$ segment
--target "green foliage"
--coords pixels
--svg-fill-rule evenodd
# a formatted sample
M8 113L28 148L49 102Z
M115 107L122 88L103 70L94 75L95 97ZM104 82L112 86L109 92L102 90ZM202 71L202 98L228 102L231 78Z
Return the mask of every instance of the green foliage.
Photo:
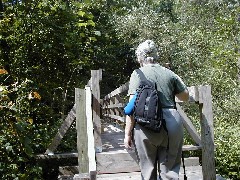
M216 160L217 172L227 176L231 178L232 179L238 179L240 178L239 173L240 169L238 168L240 167L239 156L240 153L239 146L240 145L238 140L239 136L240 127L239 120L239 115L235 114L234 113L233 115L234 111L232 112L224 111L224 107L223 109L224 115L221 119L217 119L215 126L215 130L216 138L215 142L217 146L216 155ZM239 114L239 106L236 102L232 104L236 107L231 108L228 108L228 110L233 110L235 109L235 112ZM227 101L222 105L225 106L229 106L233 102L236 100L230 100L232 101ZM237 106L238 108L237 110L236 108Z
M41 99L41 97L35 89L34 91L33 82L26 80L22 82L17 82L13 84L6 86L0 85L0 95L1 109L0 113L1 119L1 133L0 140L1 144L0 151L1 155L0 162L0 169L3 179L28 179L31 177L40 177L41 173L41 168L37 166L33 156L35 151L39 153L38 149L42 149L44 144L43 145L42 141L46 141L44 134L46 133L46 125L41 123L41 114L39 114L39 111L45 112L43 111L47 108L43 106L39 108L39 102ZM0 76L1 81L7 76L2 74Z
M135 61L134 51L136 46L145 39L153 39L159 46L161 58L160 63L170 62L173 70L182 77L188 86L209 84L212 88L215 132L215 141L218 146L216 150L216 157L217 173L233 179L239 179L239 144L237 140L239 128L239 73L239 1L213 0L196 1L188 0L179 1L169 0L145 0L132 1L124 0L120 1L116 0L54 1L41 0L37 1L0 1L0 121L0 138L1 146L0 173L4 175L3 179L29 179L29 177L41 178L41 170L33 158L35 154L44 152L49 144L66 114L72 107L74 100L74 87L83 87L89 79L91 69L103 68L103 80L101 84L101 95L106 94L128 80L132 70L138 66ZM63 152L73 150L76 136L73 126L57 150ZM185 109L200 131L196 106L187 105ZM187 143L191 143L191 139L186 139Z
M2 155L0 161L0 171L3 175L2 179L41 179L41 170L34 158L35 154L43 153L46 149L56 132L59 124L73 105L74 101L74 87L79 87L83 86L87 83L92 63L90 58L93 53L92 43L96 40L94 31L95 25L92 13L88 12L89 4L76 1L50 1L42 0L40 1L26 1L9 3L6 1L0 3L0 85L1 89L0 124L1 128L0 139L1 144L0 151Z
M94 15L94 19L93 19L96 24L96 30L95 32L97 41L93 42L94 48L94 52L92 58L93 68L96 69L103 68L103 77L101 83L101 95L103 96L105 95L115 88L124 83L128 80L128 76L137 65L135 61L133 61L134 57L134 51L131 46L122 39L117 37L116 32L113 25L112 14L117 13L123 8L124 8L125 4L129 4L129 1L104 0L91 0L91 11Z

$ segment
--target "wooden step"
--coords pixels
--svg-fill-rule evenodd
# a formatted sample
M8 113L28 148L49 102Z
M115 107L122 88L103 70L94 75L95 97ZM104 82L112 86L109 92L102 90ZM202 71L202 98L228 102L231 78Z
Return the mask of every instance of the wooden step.
M139 166L138 165L135 159L135 154L130 153L121 151L117 152L101 153L98 153L97 158L98 159L97 164L97 174L108 174L125 173L136 172L140 172ZM78 173L78 166L60 166L59 169L59 175L61 175L70 176ZM184 161L186 169L189 167L199 166L199 158L197 157L191 157L187 158L184 158Z
M97 175L97 179L102 180L123 180L121 179L128 180L126 179L133 180L137 180L141 179L140 171L137 168L136 171L122 172L117 171L117 167L112 169L116 171L114 172L109 172L105 171L104 173L99 172ZM201 166L199 166L198 158L192 157L194 158L185 158L186 172L186 173L188 180L202 180L202 170ZM75 174L78 174L78 167L76 166L67 166L63 167L60 167L59 169L59 173L58 180L72 180ZM184 172L182 166L180 169L180 180L183 180L184 178ZM112 165L115 166L119 166L116 164ZM132 166L128 166L129 169Z
M96 154L97 172L99 174L110 173L129 172L140 171L137 161L136 155L134 151L116 150L114 151L104 152ZM79 172L77 166L60 166L59 169L59 175L73 175Z
M141 178L141 173L139 172L130 172L132 173L127 173L109 174L101 174L97 175L97 179L100 180L140 180ZM186 167L186 172L187 180L201 180L203 179L202 175L202 171L201 166L188 166L190 167ZM180 168L179 179L180 180L184 180L184 173L183 168Z
M97 166L97 172L98 174L107 173L129 172L140 171L137 161L137 159L136 155L134 151L128 151L120 149L120 150L115 151L111 151L99 153L96 154Z

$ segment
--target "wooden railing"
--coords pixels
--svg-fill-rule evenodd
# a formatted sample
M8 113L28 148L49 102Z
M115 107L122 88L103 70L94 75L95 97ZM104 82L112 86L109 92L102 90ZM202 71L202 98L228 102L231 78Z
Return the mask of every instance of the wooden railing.
M201 137L198 133L191 121L183 110L180 105L181 101L176 98L177 108L178 112L179 112L183 119L183 125L194 141L196 143L193 145L183 145L183 151L192 150L197 150L202 149L202 164L203 180L211 180L216 179L215 165L214 154L214 143L213 122L212 103L211 90L211 86L193 86L188 88L189 93L190 95L189 102L193 102L199 105L199 113L201 128ZM104 118L110 118L114 121L119 121L124 122L125 118L123 113L123 109L128 100L129 99L125 100L126 96L126 92L128 89L128 83L126 83L105 96L102 102L103 114Z
M84 180L89 179L93 180L96 179L96 153L102 153L101 126L101 111L100 107L102 106L102 116L113 121L119 121L124 124L125 120L125 117L123 113L123 109L128 100L126 94L129 84L127 83L121 86L110 93L100 100L100 87L99 83L102 78L102 70L91 70L91 78L84 89L75 88L75 104L70 112L62 124L46 151L44 155L40 155L39 158L49 158L49 155L56 156L63 156L61 155L55 155L54 152L73 121L76 119L77 141L77 147L78 153L73 155L78 157L78 171L79 173L74 176L74 179ZM183 146L183 150L195 150L202 149L202 164L203 180L212 180L216 178L214 155L214 145L213 122L211 87L209 86L194 86L188 88L190 95L189 101L199 105L199 110L201 129L201 137L198 133L191 121L182 109L180 105L182 102L176 99L177 105L177 109L183 118L183 124L186 129L196 144L193 145Z
M68 157L78 157L78 171L79 173L74 176L74 180L82 180L89 179L93 180L96 179L96 161L95 154L102 151L101 132L100 109L100 88L99 83L102 78L102 70L91 70L91 77L88 83L84 89L75 88L75 103L73 107L59 129L46 151L43 155L38 155L37 158L40 159L61 158ZM76 120L77 140L77 146L78 154L74 153L56 154L54 153L61 141L64 136L74 120Z

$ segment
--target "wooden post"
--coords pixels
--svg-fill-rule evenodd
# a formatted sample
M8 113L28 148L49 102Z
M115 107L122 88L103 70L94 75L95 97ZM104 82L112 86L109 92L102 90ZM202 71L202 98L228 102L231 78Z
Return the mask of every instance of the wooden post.
M125 104L125 103L122 98L121 98L119 94L115 96L116 98L116 102L118 103ZM125 115L123 111L123 107L119 108L118 107L118 112L119 114L117 115L121 115L124 116Z
M92 180L96 180L97 171L96 170L96 158L95 154L94 131L93 125L92 110L92 93L90 87L85 86L86 96L86 111L87 123L87 127L88 145L88 149L89 167L89 171L90 179Z
M93 98L92 102L93 114L94 133L95 143L95 151L98 152L102 152L102 148L101 133L101 127L100 110L100 87L99 83L102 78L102 71L101 69L99 70L91 70L91 86Z
M115 101L114 97L111 97L110 100L110 104L109 102L110 107L112 107L114 104L114 99ZM112 108L111 108L109 114L112 115L116 115L115 112L116 111Z
M199 97L200 117L201 129L202 149L202 164L203 180L215 180L216 178L215 162L214 153L214 144L213 123L213 117L212 106L211 87L209 86L200 86L199 89Z
M74 180L96 180L96 163L95 158L94 139L93 132L92 111L92 95L90 87L85 86L85 90L81 89L76 89L75 92L76 114L76 119L77 137L78 159L78 164L79 174L75 174L74 176Z
M78 160L78 166L79 174L89 173L89 169L88 148L88 141L87 130L86 111L86 99L85 90L83 89L76 88L75 90L75 94L76 112L76 124L77 136L77 140Z
M119 116L120 115L119 111L117 107L115 107L114 110L115 115ZM117 96L116 98L117 94L114 98L114 105L118 105L119 103Z

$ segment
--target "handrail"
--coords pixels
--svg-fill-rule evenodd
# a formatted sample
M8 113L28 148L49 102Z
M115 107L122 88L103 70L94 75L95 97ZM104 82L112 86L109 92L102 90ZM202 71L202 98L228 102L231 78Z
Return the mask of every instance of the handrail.
M214 156L214 146L213 123L212 103L211 92L211 87L206 85L207 86L194 86L188 87L189 94L190 98L189 97L189 102L193 102L199 105L199 109L201 129L201 137L197 132L197 131L191 121L187 116L181 107L179 103L184 103L177 98L175 98L177 105L177 109L183 119L183 124L187 131L198 146L193 146L189 145L183 147L183 150L195 150L202 149L202 159L203 159L202 163L203 179L214 179L216 176ZM115 120L123 122L125 121L125 115L122 113L124 105L125 104L124 99L120 99L121 103L119 103L119 99L120 95L128 90L129 81L121 86L105 96L102 101L102 109L104 117L110 118L114 121Z
M102 70L91 70L91 77L85 89L76 89L75 98L75 104L74 106L61 126L45 154L52 154L59 144L64 135L76 117L77 139L79 167L79 173L75 178L82 178L87 174L88 178L92 180L96 179L96 170L95 153L102 152L101 129L101 116L109 118L113 120L120 121L124 123L125 119L125 115L123 113L123 109L127 101L124 92L128 91L129 81L105 96L101 101L100 98L100 88L99 83L102 78ZM189 102L194 102L199 105L199 109L201 129L201 137L197 132L194 126L179 104L184 103L176 98L177 105L177 109L183 119L183 124L186 129L197 145L189 145L183 147L183 151L190 150L197 150L202 149L202 165L203 179L214 179L216 176L214 156L214 144L213 121L211 87L206 85L207 86L195 86L187 87L190 95ZM124 97L120 96L124 94ZM100 107L102 107L102 112L100 108Z
M119 87L110 93L105 96L104 99L104 100L111 99L109 98L116 96L114 95L120 94L128 90L129 86L129 82L128 82L124 84Z

